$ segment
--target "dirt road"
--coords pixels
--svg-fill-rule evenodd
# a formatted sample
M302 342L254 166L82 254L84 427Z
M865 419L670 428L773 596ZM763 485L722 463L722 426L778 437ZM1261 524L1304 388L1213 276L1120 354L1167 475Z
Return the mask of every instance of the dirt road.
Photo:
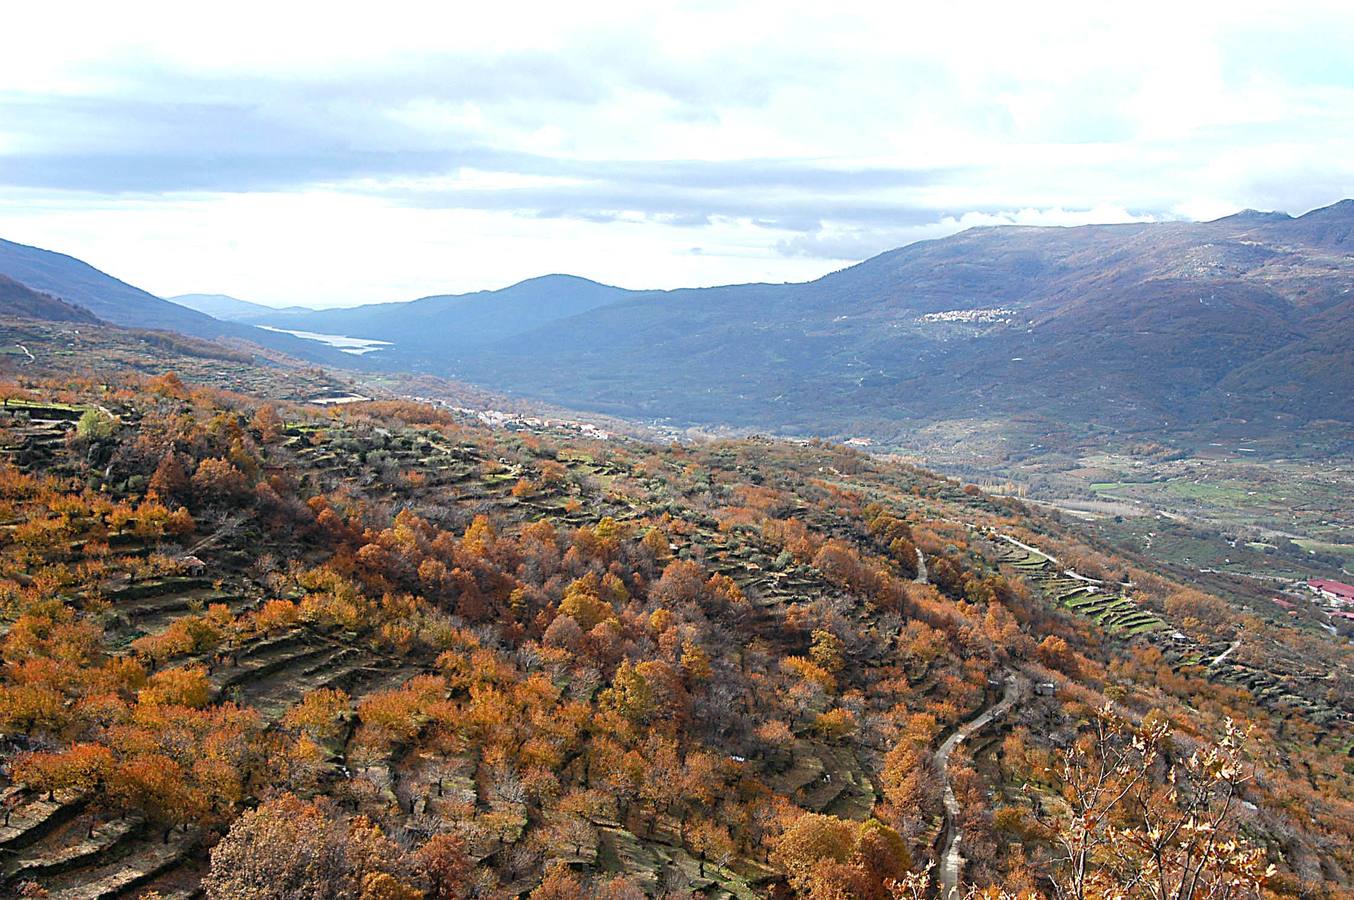
M944 781L943 799L945 811L945 842L941 853L939 897L943 900L951 900L960 896L959 887L964 861L961 849L961 838L957 824L960 809L947 768L951 754L958 745L1002 716L1023 696L1023 682L1014 675L1008 675L1005 681L1001 699L958 727L942 744L934 756L934 762Z

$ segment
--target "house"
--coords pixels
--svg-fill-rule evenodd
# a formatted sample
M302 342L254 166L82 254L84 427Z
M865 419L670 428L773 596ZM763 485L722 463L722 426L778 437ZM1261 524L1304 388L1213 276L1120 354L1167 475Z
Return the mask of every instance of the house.
M1274 604L1285 610L1293 610L1296 608L1296 604L1292 601L1277 597L1273 597L1272 601Z
M1354 606L1354 585L1328 579L1310 579L1307 583L1309 589L1330 602L1340 605Z
M198 557L191 555L182 556L178 561L179 568L191 576L196 577L204 574L206 570L206 564Z

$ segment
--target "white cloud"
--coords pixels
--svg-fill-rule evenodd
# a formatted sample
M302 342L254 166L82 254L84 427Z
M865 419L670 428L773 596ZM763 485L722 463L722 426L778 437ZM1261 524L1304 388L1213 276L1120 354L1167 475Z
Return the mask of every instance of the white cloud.
M639 288L810 277L877 250L979 224L1062 224L1219 216L1246 206L1302 211L1354 193L1354 11L1347 4L1197 3L974 5L762 3L382 4L240 2L209 11L179 3L29 4L6 11L7 49L0 63L0 236L75 254L157 292L222 291L271 302L350 303L497 286L547 271L568 271Z

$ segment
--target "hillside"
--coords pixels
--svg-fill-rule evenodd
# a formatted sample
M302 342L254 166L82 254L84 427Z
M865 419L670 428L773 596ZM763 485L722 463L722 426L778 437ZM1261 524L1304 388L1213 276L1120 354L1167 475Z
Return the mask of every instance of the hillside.
M131 327L172 331L200 338L242 340L315 361L340 364L343 355L320 344L240 324L223 322L199 312L162 299L122 281L70 256L0 239L0 274L39 292L46 293L88 310L106 322Z
M556 275L480 294L268 318L270 325L392 341L394 346L368 356L361 365L449 375L571 406L680 424L727 425L804 434L866 435L888 441L937 423L962 421L1007 430L1016 415L1041 427L1189 435L1221 419L1248 422L1255 435L1295 435L1299 424L1317 420L1354 422L1354 375L1346 349L1354 335L1354 202L1347 201L1301 216L1248 212L1211 222L1041 228L983 228L894 250L810 283L633 293Z
M1250 439L1281 438L1290 448L1305 422L1354 423L1354 370L1345 349L1354 335L1354 202L1346 201L1301 216L1248 212L1211 222L1043 228L983 228L899 248L810 283L741 285L672 291L628 291L569 276L545 276L499 290L333 310L275 310L210 302L218 314L279 328L384 341L392 346L335 364L448 376L570 407L668 423L908 441L930 426L1003 433L1014 449L1029 435L1064 432L1071 441L1118 433L1199 443L1219 421L1240 425ZM312 341L272 345L311 356L325 349Z
M831 445L758 439L683 445L592 439L542 425L486 428L465 415L411 402L378 401L327 408L292 401L326 392L312 368L213 365L164 346L137 359L135 333L95 328L76 372L63 361L68 326L31 324L53 347L7 385L0 421L0 615L3 892L54 896L281 897L304 888L321 896L388 897L534 896L893 897L970 884L1044 893L1126 884L1154 864L1168 882L1195 871L1205 892L1226 883L1278 897L1338 897L1354 880L1354 772L1349 759L1354 690L1348 647L1322 632L1255 615L1097 546L1055 517L914 468ZM1058 861L1068 838L1102 847L1084 872ZM1104 764L1115 774L1099 794L1093 774Z
M885 437L902 426L963 418L993 419L1018 414L1069 424L1091 422L1123 430L1183 429L1227 417L1254 420L1258 432L1313 419L1354 420L1354 385L1345 355L1331 351L1349 345L1354 261L1342 236L1354 222L1354 203L1292 219L1245 215L1211 223L981 229L896 250L806 285L690 290L614 304L462 358L457 375L616 413L825 433L850 429Z
M78 323L95 323L99 321L92 313L46 294L34 291L10 278L0 275L0 314L41 320Z

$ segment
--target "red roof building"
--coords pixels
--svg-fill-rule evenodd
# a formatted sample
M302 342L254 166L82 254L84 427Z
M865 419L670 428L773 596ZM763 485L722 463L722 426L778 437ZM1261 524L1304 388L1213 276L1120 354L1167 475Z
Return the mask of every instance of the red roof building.
M1328 579L1310 579L1307 583L1309 588L1325 598L1346 604L1354 605L1354 586L1344 583Z

